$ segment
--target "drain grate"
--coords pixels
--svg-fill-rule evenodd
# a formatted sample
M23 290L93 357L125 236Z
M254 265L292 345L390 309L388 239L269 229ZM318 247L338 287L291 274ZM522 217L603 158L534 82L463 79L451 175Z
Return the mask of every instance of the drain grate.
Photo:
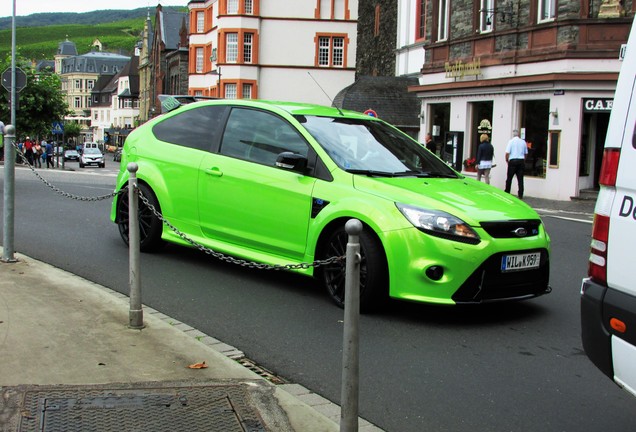
M40 389L25 392L22 414L19 423L18 432L82 432L91 430L98 431L155 431L162 432L189 431L265 432L266 430L257 412L249 405L249 395L242 385L215 385L211 386L130 389L111 388L107 389L80 388Z

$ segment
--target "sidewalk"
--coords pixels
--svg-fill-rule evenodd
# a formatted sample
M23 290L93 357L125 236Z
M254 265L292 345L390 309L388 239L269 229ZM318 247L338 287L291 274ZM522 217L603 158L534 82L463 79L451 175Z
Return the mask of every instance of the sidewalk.
M338 431L340 407L296 384L277 385L229 357L240 357L243 353L182 323L177 322L158 312L144 307L144 329L129 329L129 302L128 297L26 256L16 254L17 263L0 263L0 431L52 430L79 431L95 430L194 431ZM360 431L379 431L375 426L360 420ZM189 368L204 363L206 368Z

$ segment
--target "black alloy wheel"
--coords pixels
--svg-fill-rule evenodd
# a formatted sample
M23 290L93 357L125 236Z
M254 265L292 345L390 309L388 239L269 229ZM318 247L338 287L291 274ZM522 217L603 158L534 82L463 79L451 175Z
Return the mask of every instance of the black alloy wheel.
M140 251L145 252L153 252L159 250L165 243L161 238L163 226L161 221L140 198L138 201L138 214L140 241ZM129 245L129 215L128 188L126 185L122 190L118 198L116 215L116 219L120 234L126 245ZM146 184L139 184L139 190L152 206L160 213L160 209L158 201L152 190Z
M382 300L388 295L388 269L385 254L379 240L365 227L359 236L361 261L360 266L360 311L363 313L376 311ZM345 281L346 265L345 260L319 267L319 277L331 298L339 307L344 308L345 294ZM323 251L320 255L321 259L337 256L345 256L348 239L344 226L340 226L330 234Z

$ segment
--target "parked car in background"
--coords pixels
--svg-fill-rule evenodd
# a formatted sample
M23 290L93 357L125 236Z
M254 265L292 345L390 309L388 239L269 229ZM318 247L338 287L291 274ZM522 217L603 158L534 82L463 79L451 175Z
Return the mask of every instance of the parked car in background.
M386 304L386 297L445 305L470 304L527 299L551 292L549 281L550 239L538 214L524 202L501 190L458 173L415 140L381 119L337 108L295 103L224 99L195 102L183 106L177 99L169 102L171 110L135 129L125 140L120 169L111 214L124 241L128 242L128 163L136 163L139 188L144 197L180 234L166 225L142 201L134 218L141 226L141 251L155 251L165 241L192 246L183 236L212 250L251 261L280 266L304 275L318 277L337 306L344 306L345 260L332 259L344 256L348 239L344 224L353 217L361 221L360 308L367 312ZM330 259L317 267L305 264Z
M104 157L101 151L97 148L93 148L91 147L87 148L85 147L81 156L80 155L79 164L80 168L87 166L95 165L101 168L105 168L105 162Z
M79 153L75 150L71 149L64 151L64 161L79 161L80 157Z

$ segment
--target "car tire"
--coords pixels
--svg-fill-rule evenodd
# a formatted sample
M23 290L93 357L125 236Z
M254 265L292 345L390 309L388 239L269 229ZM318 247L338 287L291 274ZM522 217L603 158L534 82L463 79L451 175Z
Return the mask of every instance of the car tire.
M165 243L161 238L163 227L162 221L139 199L138 204L138 212L140 243L140 251L145 252L154 252L160 249ZM129 217L128 186L121 190L117 203L116 222L118 226L120 234L126 245L129 245ZM139 183L139 190L152 206L160 213L160 207L157 199L151 188L145 184Z
M100 167L101 168L105 168L105 163L103 163L99 165Z
M385 253L379 240L366 226L359 236L361 261L360 266L360 312L365 313L377 311L384 298L388 296L388 270ZM339 307L344 308L345 294L345 269L346 265L345 260L331 264L318 267L318 277L332 299ZM345 256L348 237L344 226L340 226L329 234L319 255L320 259L324 259L335 256Z

